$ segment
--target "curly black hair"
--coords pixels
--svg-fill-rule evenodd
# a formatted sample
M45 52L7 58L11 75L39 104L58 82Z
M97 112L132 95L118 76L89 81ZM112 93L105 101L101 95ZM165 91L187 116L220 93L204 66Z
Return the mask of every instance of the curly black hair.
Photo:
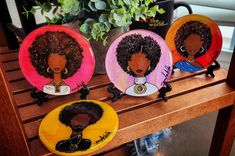
M67 74L61 73L62 78L65 79L65 78L73 76L74 73L80 68L82 61L83 57L82 52L83 51L79 44L69 35L64 32L54 31L48 31L43 34L37 37L33 42L29 49L30 57L32 65L34 66L37 72L45 77L49 78L53 78L53 72L47 72L48 64L48 58L51 53L57 53L60 55L65 55L66 57L67 63L65 67L67 68L68 72Z
M133 54L135 54L141 51L141 47L142 49L142 53L146 55L147 59L151 60L150 61L150 65L151 69L146 71L145 76L149 74L154 70L158 63L161 55L161 51L160 47L156 41L152 38L148 36L144 37L143 37L139 34L133 34L123 38L118 45L117 50L116 48L117 53L116 54L117 60L122 69L127 73L133 76L136 76L134 72L130 70L129 72L127 69L128 65L128 61L130 61Z
M88 115L91 119L89 123L89 124L93 124L95 123L102 117L103 113L103 109L98 105L92 102L87 102L83 101L81 102L77 102L71 105L64 107L61 111L59 115L59 120L64 124L68 126L70 126L70 122L72 118L76 116L78 114L88 114Z
M207 52L211 45L212 39L212 35L210 29L207 25L207 24L202 23L198 21L189 21L181 26L178 30L175 36L174 40L176 47L177 51L182 55L185 57L188 57L188 55L187 51L181 51L181 49L180 47L184 45L184 40L191 34L195 34L199 35L203 44L204 51L199 51L199 52L195 54L194 58L197 58L201 56Z

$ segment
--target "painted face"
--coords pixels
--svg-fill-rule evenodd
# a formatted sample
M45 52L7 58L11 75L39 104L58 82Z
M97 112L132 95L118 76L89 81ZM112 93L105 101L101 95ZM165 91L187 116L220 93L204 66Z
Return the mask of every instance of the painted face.
M137 53L132 55L131 59L132 60L128 61L128 66L130 67L130 71L131 70L135 73L137 77L143 77L146 72L148 69L150 65L150 61L146 56L146 55L140 52Z
M200 36L196 34L190 34L184 41L184 45L186 50L189 54L194 56L200 49L202 47L203 43L201 40Z
M70 122L70 124L73 130L77 132L82 131L84 128L88 126L91 118L90 117L88 114L78 114L72 118Z
M60 55L56 53L51 53L48 58L48 64L50 69L55 73L61 73L64 69L67 62L65 55Z

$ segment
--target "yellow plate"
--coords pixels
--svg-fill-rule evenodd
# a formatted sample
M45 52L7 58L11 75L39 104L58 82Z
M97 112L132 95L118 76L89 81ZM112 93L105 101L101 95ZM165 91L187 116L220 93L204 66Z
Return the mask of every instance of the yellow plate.
M39 135L40 139L47 149L53 153L60 155L81 155L90 153L95 151L101 148L111 141L115 135L118 128L118 117L114 109L105 103L94 100L81 100L79 101L73 101L65 104L51 111L43 120L39 128Z

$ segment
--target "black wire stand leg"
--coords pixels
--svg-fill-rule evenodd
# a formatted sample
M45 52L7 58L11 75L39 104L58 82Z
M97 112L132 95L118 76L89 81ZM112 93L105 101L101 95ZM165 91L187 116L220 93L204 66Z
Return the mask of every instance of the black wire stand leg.
M113 83L112 83L108 86L107 91L112 94L111 101L114 102L120 99L121 99L122 95L121 97L121 91L116 88Z
M171 85L167 82L165 82L165 86L160 89L159 90L158 98L161 98L166 101L168 100L168 96L167 98L166 93L171 91L172 89Z
M38 100L36 102L40 107L45 101L46 103L49 99L48 96L49 95L45 93L36 89L37 88L33 88L31 92L31 97Z
M214 61L214 66L213 64L208 67L207 70L206 75L208 76L209 75L214 78L215 77L214 72L216 70L220 68L220 65L218 61Z
M83 88L82 88L78 91L81 95L80 94L80 99L83 100L87 99L87 97L90 91L87 85L86 86L84 83Z

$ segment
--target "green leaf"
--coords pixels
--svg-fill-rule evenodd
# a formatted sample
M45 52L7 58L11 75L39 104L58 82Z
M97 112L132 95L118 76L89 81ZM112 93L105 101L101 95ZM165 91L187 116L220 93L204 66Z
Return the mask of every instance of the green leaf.
M127 24L125 20L119 20L121 21L116 21L116 25L120 27L128 25Z
M165 10L161 8L162 9L158 9L157 11L160 15L161 14L165 13Z
M109 31L111 28L111 24L108 22L104 22L104 23L106 27L106 32L110 32Z
M49 17L45 16L46 22L49 23L51 22L51 19Z
M92 25L98 21L92 18L89 18L85 20L84 23L89 24L87 25Z
M47 2L45 2L42 4L42 8L44 12L49 12L52 8L51 4Z
M80 2L77 0L63 0L63 2L61 6L63 11L63 13L67 14L65 13L67 13L73 16L75 16L79 14L80 10Z
M58 0L52 0L52 3L57 6L61 5L60 4Z
M123 18L123 16L115 13L114 12L113 17L116 21L121 21Z
M149 6L149 4L153 1L151 0L145 0L145 5L148 6Z
M41 14L44 15L44 11L45 10L41 9Z
M91 31L89 25L87 23L83 23L80 27L80 31L84 33L89 33Z
M95 2L95 8L99 10L105 10L107 6L105 2L103 1L99 1Z
M88 4L89 8L93 11L97 11L96 6L95 8L95 3L90 1Z
M131 1L129 0L123 0L126 5L130 5L131 3Z
M57 5L53 10L53 14L55 14L57 11L59 7Z
M39 1L35 1L35 3L36 5L41 7L42 9L42 5Z
M108 21L108 14L101 14L99 17L98 21L100 22L104 22Z

